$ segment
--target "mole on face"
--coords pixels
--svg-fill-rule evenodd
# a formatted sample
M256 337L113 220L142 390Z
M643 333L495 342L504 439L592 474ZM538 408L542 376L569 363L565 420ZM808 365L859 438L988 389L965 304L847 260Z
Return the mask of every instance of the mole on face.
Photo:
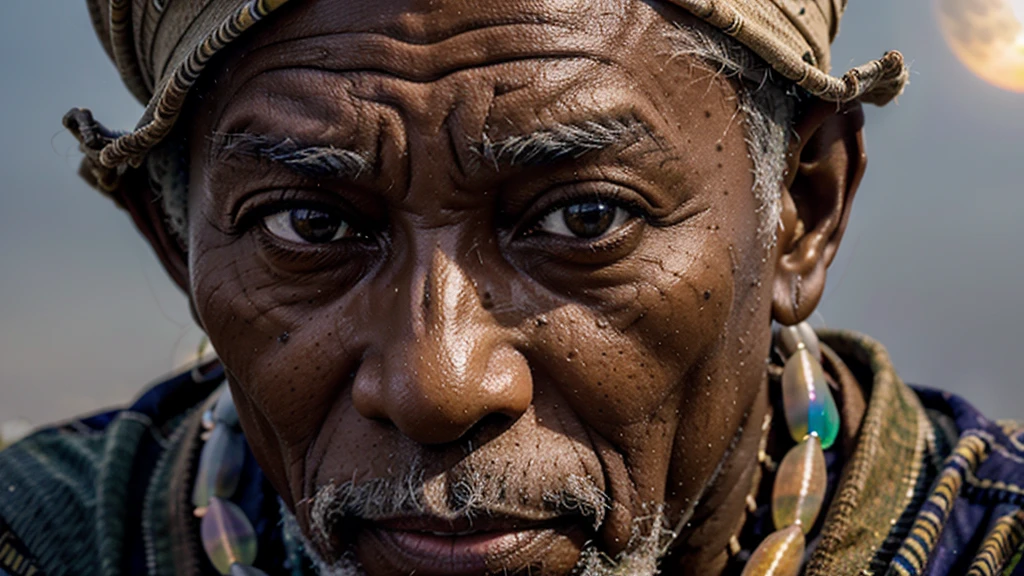
M696 501L754 409L768 343L770 281L751 288L749 278L768 278L753 195L719 193L753 188L748 155L718 152L746 149L742 130L729 130L737 98L727 79L709 77L683 58L670 60L665 32L692 19L683 12L634 0L601 0L585 3L449 0L427 3L359 0L302 2L231 51L193 126L192 214L192 289L199 317L241 394L238 407L253 452L279 493L328 561L353 552L369 574L452 573L455 563L474 574L521 570L567 575L582 558L619 555L655 510L676 518ZM356 154L366 170L325 175L263 157L223 153L210 135L242 133L290 143L312 154ZM345 509L345 525L314 515L317 507ZM719 344L752 333L741 350ZM419 550L443 550L446 564ZM317 231L289 228L297 218Z

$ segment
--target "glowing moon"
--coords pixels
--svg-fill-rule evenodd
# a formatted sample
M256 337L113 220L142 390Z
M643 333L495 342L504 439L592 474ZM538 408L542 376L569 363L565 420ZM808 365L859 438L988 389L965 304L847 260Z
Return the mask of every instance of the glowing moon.
M939 22L944 36L955 55L976 75L988 82L1003 89L1024 93L1024 0L935 0Z

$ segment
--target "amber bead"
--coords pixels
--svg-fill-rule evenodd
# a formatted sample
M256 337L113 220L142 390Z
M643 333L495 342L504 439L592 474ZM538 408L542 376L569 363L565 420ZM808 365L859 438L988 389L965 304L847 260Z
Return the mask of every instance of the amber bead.
M771 534L758 546L747 563L741 576L797 576L801 569L805 548L805 537L799 526L794 525Z
M236 563L251 565L255 560L257 553L257 542L254 528L242 510L232 502L214 497L210 499L208 511L202 520L200 528L202 543L214 567L222 574L231 574L232 565Z
M819 439L815 436L808 436L805 440L790 450L780 464L774 483L772 497L772 510L775 527L780 530L794 524L799 524L805 534L812 528L821 510L827 486L827 470L824 456Z

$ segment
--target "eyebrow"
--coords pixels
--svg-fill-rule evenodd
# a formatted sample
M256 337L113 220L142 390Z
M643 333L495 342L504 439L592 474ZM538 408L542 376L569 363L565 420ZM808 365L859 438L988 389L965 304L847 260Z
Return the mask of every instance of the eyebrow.
M641 137L653 133L648 125L633 116L554 125L528 134L511 136L492 142L485 134L481 141L471 143L471 149L497 169L502 164L510 166L532 166L551 163L570 158L578 158L586 154L614 147L624 147L635 142Z
M370 169L370 162L360 153L350 150L329 145L305 145L297 142L291 138L276 139L263 135L242 132L215 134L213 145L219 154L231 155L235 154L268 161L285 166L299 175L311 178L327 178L347 180L355 179Z

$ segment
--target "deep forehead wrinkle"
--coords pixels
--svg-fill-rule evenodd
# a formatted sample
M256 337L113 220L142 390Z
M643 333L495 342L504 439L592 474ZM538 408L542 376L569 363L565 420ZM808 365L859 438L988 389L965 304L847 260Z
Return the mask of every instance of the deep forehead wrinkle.
M611 56L572 45L558 45L538 46L529 42L492 43L481 49L478 44L461 46L407 44L383 36L360 34L339 35L333 50L327 51L320 47L334 35L310 37L289 41L274 52L273 56L262 63L251 57L241 63L238 73L247 74L249 62L254 62L259 74L280 70L301 69L341 73L377 73L416 83L436 82L463 71L490 67L516 62L568 60L572 59L607 64L613 64Z
M522 13L497 15L491 18L461 21L445 28L433 28L426 22L421 21L412 25L407 12L392 20L378 17L379 22L361 29L353 27L342 30L316 31L308 34L292 37L289 41L324 37L336 34L351 36L367 35L383 37L404 44L416 46L428 46L456 40L480 32L497 32L503 29L521 34L524 29L546 27L571 32L576 31L578 27L567 21L560 21L547 14L534 14ZM281 41L269 41L255 46L251 49L251 53L277 46Z
M596 32L625 31L634 27L636 15L644 11L616 0L591 0L583 4L575 0L528 0L520 2L479 2L475 0L378 0L371 3L334 2L309 5L308 9L279 15L277 23L284 26L301 21L301 34L291 37L295 39L333 33L352 34L372 34L387 37L406 44L421 45L439 44L479 32L495 32L504 30L514 36L521 36L527 29L544 30L548 33L584 33L590 37ZM252 39L249 51L273 45L278 40L265 37Z
M372 14L348 14L344 17L317 4L318 13L304 22L298 33L285 38L255 35L252 45L238 47L238 52L247 56L236 63L234 74L248 75L283 68L304 68L342 72L378 72L415 82L433 82L458 71L514 61L575 58L607 63L614 61L616 50L632 44L644 28L650 13L638 18L635 9L623 11L620 5L604 11L588 4L583 16L576 10L560 9L552 13L512 13L486 3L461 12L455 19L434 19L426 16L431 10L412 11L383 7ZM438 6L453 4L439 1Z

